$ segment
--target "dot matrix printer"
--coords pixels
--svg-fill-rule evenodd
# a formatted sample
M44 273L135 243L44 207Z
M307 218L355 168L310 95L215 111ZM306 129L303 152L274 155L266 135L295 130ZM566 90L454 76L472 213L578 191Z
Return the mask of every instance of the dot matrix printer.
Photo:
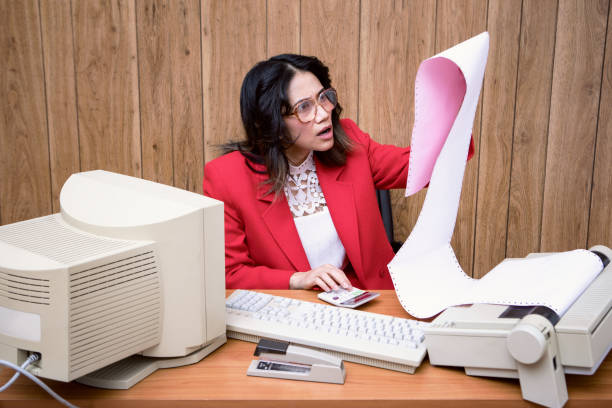
M431 365L463 366L467 375L513 378L518 378L524 399L550 407L562 407L568 398L564 373L590 375L595 372L612 347L612 264L612 250L603 246L596 246L590 249L601 258L604 269L561 317L544 306L510 306L486 304L476 304L465 307L450 307L438 316L425 330L425 340Z

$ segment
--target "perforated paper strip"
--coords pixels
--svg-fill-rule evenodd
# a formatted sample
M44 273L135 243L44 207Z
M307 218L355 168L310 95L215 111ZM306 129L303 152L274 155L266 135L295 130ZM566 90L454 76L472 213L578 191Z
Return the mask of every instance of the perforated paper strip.
M604 267L597 256L586 250L577 250L535 258L510 260L501 263L481 279L473 279L465 274L457 260L450 243L456 220L462 184L474 119L486 65L489 43L488 33L483 33L422 62L417 73L415 88L415 118L411 146L411 159L405 195L415 194L429 182L426 198L413 231L388 266L399 300L406 311L416 318L430 317L452 305L476 303L489 303L523 305L545 305L562 314Z

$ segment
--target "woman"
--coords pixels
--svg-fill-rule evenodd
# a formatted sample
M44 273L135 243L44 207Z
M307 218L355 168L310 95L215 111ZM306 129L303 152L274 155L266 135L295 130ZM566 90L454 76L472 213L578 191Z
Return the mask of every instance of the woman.
M326 291L344 288L392 289L393 285L387 267L394 254L387 239L377 203L375 189L405 188L410 150L376 143L349 119L340 120L341 107L331 83L328 68L315 57L285 54L257 63L247 74L242 85L240 102L242 119L247 137L245 141L224 145L229 153L207 163L204 173L204 194L223 201L225 205L226 283L228 288L308 289L317 286Z

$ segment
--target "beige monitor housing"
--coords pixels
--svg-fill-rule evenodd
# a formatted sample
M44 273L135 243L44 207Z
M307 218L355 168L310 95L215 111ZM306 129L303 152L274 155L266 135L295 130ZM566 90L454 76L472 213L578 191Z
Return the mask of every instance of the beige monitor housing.
M112 388L128 388L157 368L193 363L225 343L225 304L223 203L201 195L148 181L104 171L91 171L72 175L63 186L60 197L60 213L0 227L0 358L21 365L32 352L41 353L41 360L28 368L37 376L63 381L79 380L88 384ZM95 377L82 377L95 371Z

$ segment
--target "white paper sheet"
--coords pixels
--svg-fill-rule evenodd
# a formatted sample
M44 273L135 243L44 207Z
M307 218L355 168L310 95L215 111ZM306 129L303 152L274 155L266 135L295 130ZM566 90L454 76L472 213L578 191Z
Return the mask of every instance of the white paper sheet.
M519 305L545 305L562 315L603 268L600 258L587 250L578 250L529 259L508 260L498 265L481 279L474 279L466 275L459 265L450 243L455 224L472 128L487 59L489 40L488 33L483 33L423 62L418 70L415 87L415 122L411 144L412 148L406 195L414 194L429 182L426 198L415 227L402 247L388 266L400 302L406 311L415 317L423 318L433 316L451 305L478 303L487 303Z

